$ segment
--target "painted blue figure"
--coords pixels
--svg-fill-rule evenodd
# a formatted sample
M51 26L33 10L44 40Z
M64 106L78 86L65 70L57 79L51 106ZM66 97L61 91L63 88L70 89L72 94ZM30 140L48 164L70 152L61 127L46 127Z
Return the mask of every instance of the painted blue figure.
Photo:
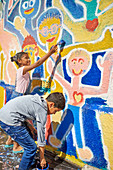
M34 18L36 18L38 16L40 8L42 2L39 0L22 0L18 1L14 4L12 8L13 12L13 14L11 10L10 14L9 12L10 16L8 14L8 9L9 1L10 0L6 1L5 8L4 26L4 28L13 33L17 35L17 36L19 40L21 46L24 39L28 34L28 33L32 35L36 40L37 44L38 42L38 40L36 38L36 28L34 26L34 22L33 24ZM43 10L43 7L42 8ZM26 30L28 31L25 31Z
M32 21L35 16L39 13L40 5L41 5L41 1L39 0L28 0L24 1L26 0L21 0L20 3L19 7L19 11L21 11L20 14L24 19L25 17L26 24L25 22L25 27L26 29L29 33L31 35L36 39L36 28L34 32L34 30Z

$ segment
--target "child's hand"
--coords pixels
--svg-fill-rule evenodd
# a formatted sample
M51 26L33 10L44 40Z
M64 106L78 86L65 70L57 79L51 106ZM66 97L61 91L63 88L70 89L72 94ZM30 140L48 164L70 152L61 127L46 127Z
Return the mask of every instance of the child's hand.
M52 46L50 50L51 54L55 53L55 51L56 53L58 49L57 44L53 46Z
M46 167L46 162L45 158L41 159L40 160L40 165L42 168Z

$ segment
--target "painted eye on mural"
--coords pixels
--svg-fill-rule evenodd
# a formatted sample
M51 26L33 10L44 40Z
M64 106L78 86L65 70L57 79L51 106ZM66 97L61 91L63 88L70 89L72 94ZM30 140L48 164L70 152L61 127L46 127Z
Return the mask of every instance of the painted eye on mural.
M74 59L70 62L74 63L72 64L76 64L76 61L78 60Z
M51 29L51 33L52 35L57 33L58 32L58 28L62 25L54 24L52 25L50 31Z
M45 38L48 34L48 30L49 31L47 26L46 26L41 29L43 30L39 30L40 34L42 34Z
M33 7L36 1L37 0L30 0L29 3L29 7Z
M83 64L83 61L80 61L80 64Z
M57 24L53 24L51 27L51 34L55 34L57 31Z
M79 59L78 63L79 62L81 64L85 63L84 62L84 60L83 59Z
M26 2L28 1L24 2L22 6L24 8L22 9L27 9L28 7L28 2Z

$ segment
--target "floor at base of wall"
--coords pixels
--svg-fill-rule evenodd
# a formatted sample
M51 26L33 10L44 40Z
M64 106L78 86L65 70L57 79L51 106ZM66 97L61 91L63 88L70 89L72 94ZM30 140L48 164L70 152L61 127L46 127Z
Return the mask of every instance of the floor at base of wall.
M7 135L0 129L0 170L17 170L16 166L19 165L20 162L22 157L22 153L20 153L16 154L12 152L12 148L5 148L5 143L7 139ZM45 157L48 163L49 163L49 167L48 170L99 170L96 168L94 168L90 166L86 165L82 168L76 166L76 165L69 163L71 162L65 161L65 160L58 157L53 153L46 150L45 153ZM36 159L38 163L39 160L39 152L37 152ZM34 170L36 169L34 165L34 167L30 168Z

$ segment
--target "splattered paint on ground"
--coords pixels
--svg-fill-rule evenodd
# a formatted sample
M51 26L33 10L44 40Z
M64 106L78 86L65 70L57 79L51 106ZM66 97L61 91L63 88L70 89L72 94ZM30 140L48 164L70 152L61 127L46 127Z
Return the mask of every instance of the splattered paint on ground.
M19 165L20 162L22 157L22 154L18 153L19 154L16 154L12 152L12 148L11 147L9 148L5 148L5 143L7 139L7 135L0 129L0 170L17 170L16 166ZM46 159L49 163L49 169L47 170L81 170L79 169L75 166L70 164L70 163L65 162L65 161L60 159L60 158L56 160L55 157L55 155L47 151L45 151L45 155ZM37 152L37 162L39 159L39 155ZM36 170L36 168L31 169L34 170Z

